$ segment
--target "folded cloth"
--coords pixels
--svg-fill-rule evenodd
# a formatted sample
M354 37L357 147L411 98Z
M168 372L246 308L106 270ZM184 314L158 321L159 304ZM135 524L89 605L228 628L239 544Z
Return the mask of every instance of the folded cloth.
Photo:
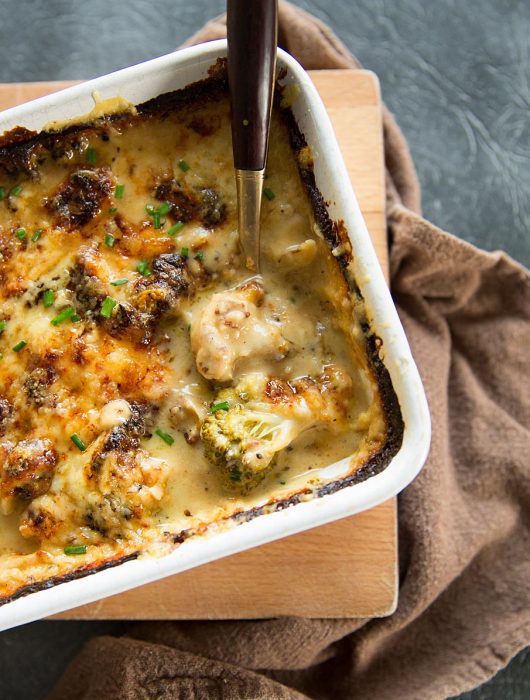
M349 698L377 700L429 700L459 693L484 682L530 641L530 394L527 375L530 364L530 274L503 253L485 253L430 224L420 216L419 186L406 143L389 112L384 115L388 218L392 290L426 388L433 420L433 438L429 461L419 476L399 497L400 592L398 610L387 619L314 620L297 618L256 621L142 623L132 628L127 638L93 638L69 667L51 695L52 700L165 698ZM286 2L280 3L280 43L308 69L359 67L358 63L324 24ZM206 25L189 44L226 36L225 18L219 18Z

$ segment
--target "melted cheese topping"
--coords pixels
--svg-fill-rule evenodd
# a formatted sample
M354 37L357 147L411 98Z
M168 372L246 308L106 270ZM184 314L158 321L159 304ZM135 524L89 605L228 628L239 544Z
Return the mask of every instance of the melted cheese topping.
M86 114L78 116L68 120L56 120L48 122L44 126L44 131L58 131L76 124L90 124L100 118L113 114L122 114L128 112L132 114L136 114L136 109L134 105L124 98L120 96L102 99L98 91L95 91L91 94L94 101L94 107Z
M355 319L347 287L336 262L315 225L311 205L303 188L282 116L273 114L266 184L275 197L263 200L261 299L241 301L240 291L250 280L239 253L228 100L187 106L160 115L138 116L131 114L65 139L66 148L44 156L35 177L0 172L0 184L8 195L0 203L0 388L0 460L4 482L4 514L0 516L0 595L12 594L18 587L135 551L162 552L172 545L172 536L187 528L203 531L208 524L299 491L308 491L359 468L385 443L386 427L381 401L365 353L363 335ZM269 476L247 495L225 490L217 472L205 456L197 430L221 388L254 371L287 381L302 377L318 377L329 364L340 367L352 380L346 413L338 430L319 425L307 430L280 453ZM171 302L159 299L160 289L147 286L155 279L154 260L179 251L195 291ZM123 332L102 315L106 296L127 308L135 289L135 313L157 309L144 336L138 336L138 315ZM161 207L169 187L176 203L183 192L203 197L192 216L183 208L157 216L145 206ZM86 198L94 172L101 182L86 222L84 205L65 186L66 180ZM133 438L120 436L119 429L131 422L140 405L143 424ZM86 545L85 555L67 554L71 546ZM109 435L121 440L117 449L109 445ZM82 452L71 438L75 435L87 449ZM340 468L330 471L328 466L346 458ZM67 319L54 322L66 309Z

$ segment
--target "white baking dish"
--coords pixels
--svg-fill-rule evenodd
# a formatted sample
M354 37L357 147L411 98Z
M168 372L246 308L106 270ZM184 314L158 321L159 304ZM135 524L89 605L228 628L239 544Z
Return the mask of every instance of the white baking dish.
M278 66L287 70L283 83L295 83L300 88L292 109L297 122L314 153L316 183L329 207L330 218L344 221L353 246L356 279L373 317L375 331L383 339L384 359L400 404L405 427L402 447L386 469L375 476L331 494L261 516L232 528L188 539L171 554L161 558L142 558L17 599L0 607L0 629L8 628L96 600L267 542L371 508L398 493L417 475L426 458L430 441L430 421L427 403L419 375L373 248L324 106L308 75L291 56L279 49ZM0 116L0 133L19 125L38 131L49 121L68 119L89 112L93 106L92 91L97 90L103 99L120 95L136 105L165 92L181 88L207 76L208 69L218 57L226 55L226 41L217 41L182 50L117 72L3 112Z

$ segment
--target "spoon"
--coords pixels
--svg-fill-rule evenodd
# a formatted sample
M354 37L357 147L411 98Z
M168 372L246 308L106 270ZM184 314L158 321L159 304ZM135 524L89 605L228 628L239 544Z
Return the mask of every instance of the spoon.
M277 0L227 0L228 77L230 89L233 151L237 192L239 237L247 268L259 273L260 261L260 218L262 194L268 146L276 60L277 32Z

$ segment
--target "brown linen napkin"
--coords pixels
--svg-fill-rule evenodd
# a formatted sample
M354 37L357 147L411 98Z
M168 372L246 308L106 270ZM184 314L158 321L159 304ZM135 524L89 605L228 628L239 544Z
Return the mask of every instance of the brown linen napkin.
M354 698L362 700L431 700L459 693L484 682L530 641L530 404L528 374L530 363L530 277L527 271L502 253L487 254L428 223L419 214L419 186L406 143L389 112L384 113L392 290L426 388L433 420L432 451L420 477L399 496L400 568L399 606L395 614L383 620L313 620L297 618L257 621L146 623L133 626L129 637L92 639L67 670L51 696L52 700L173 698ZM292 5L280 3L280 43L307 68L351 68L360 65L325 25ZM207 24L189 43L205 41L226 35L224 17Z

